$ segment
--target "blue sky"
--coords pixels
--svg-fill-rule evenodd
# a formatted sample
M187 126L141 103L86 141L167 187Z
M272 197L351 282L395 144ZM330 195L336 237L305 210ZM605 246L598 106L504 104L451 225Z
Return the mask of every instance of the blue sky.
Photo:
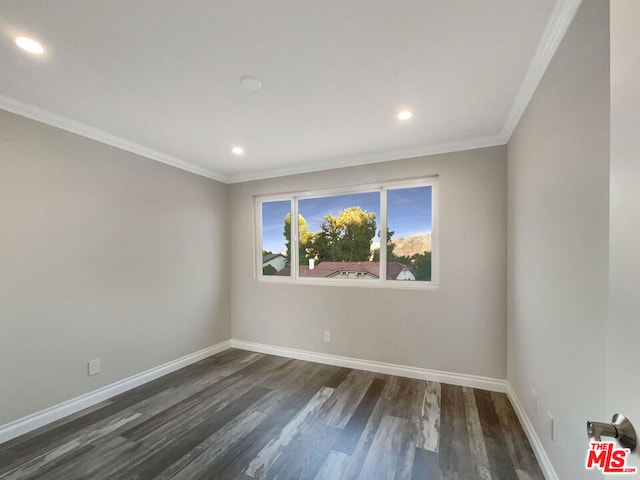
M387 207L388 227L390 231L395 231L394 238L398 238L415 233L426 232L430 232L432 228L432 187L427 186L390 190L387 191Z
M280 201L266 202L262 203L262 222L263 250L271 251L275 253L279 252L286 253L285 239L283 234L284 228L284 219L290 211L291 202L287 200L285 201Z
M298 207L299 213L306 219L309 231L313 232L317 232L321 230L321 226L324 216L330 213L337 217L340 211L355 206L359 206L363 211L375 213L377 225L379 229L380 215L380 192L373 192L324 197L299 200Z
M395 231L395 238L415 233L431 231L432 220L431 215L431 186L387 190L388 206L388 221L390 230ZM299 200L298 206L300 214L304 217L311 232L318 232L324 216L330 213L337 216L341 210L354 206L360 206L364 211L376 213L377 231L380 227L380 192L372 192L304 199ZM274 252L286 252L284 234L284 219L290 210L290 201L265 202L262 205L263 231L263 249ZM377 235L372 241L379 242Z

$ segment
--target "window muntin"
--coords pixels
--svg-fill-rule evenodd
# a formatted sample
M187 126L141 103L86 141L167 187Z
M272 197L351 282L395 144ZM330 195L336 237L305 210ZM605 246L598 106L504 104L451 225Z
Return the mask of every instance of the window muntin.
M282 232L278 245L287 265L274 275L262 275L262 265L258 269L258 278L265 281L298 282L307 284L409 288L429 288L438 284L438 188L437 176L428 178L311 192L284 194L273 196L256 197L256 212L263 213L264 205L282 201L282 209L268 220L260 220L257 225L257 246L275 245L267 239L273 239L273 232ZM364 242L368 243L369 255L363 254L363 248L336 248L340 255L323 254L314 236L323 231L322 224L325 216L331 215L335 227L340 211L359 210L348 216L359 218L369 215L375 220L374 234L372 238L370 224ZM294 235L292 247L288 243L290 231L297 228L299 235ZM289 249L297 251L298 255L290 256ZM271 204L266 210L277 210ZM262 227L271 231L262 234ZM387 233L392 233L391 238L387 242ZM380 244L388 246L380 250ZM287 230L285 219L290 223ZM309 260L313 260L311 269Z

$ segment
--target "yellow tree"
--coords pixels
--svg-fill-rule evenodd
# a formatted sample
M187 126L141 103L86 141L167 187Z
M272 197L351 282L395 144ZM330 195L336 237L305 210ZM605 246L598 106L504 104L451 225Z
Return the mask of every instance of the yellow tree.
M371 254L370 250L372 241L376 231L376 218L374 213L363 211L358 205L340 211L337 217L330 214L325 216L320 231L313 236L312 244L308 248L311 255L317 257L319 261L367 261Z

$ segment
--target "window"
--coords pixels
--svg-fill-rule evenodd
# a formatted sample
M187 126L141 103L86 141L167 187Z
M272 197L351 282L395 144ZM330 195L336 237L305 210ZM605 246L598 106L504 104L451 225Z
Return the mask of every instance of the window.
M380 218L380 191L305 198L298 199L299 225L300 232L298 242L300 249L300 256L298 264L298 276L318 278L377 278L379 274L379 262L374 262L372 246L380 244L377 223Z
M437 227L436 222L437 178L431 178L316 192L295 193L273 197L256 197L258 245L258 276L259 280L334 285L416 288L437 284Z
M291 223L291 200L275 200L277 201L262 202L261 207L262 228L261 257L262 260L260 268L263 276L269 276L278 274L284 276L290 276L290 264L289 259L290 255Z
M432 273L432 213L433 187L429 185L405 188L389 189L387 195L387 280L404 280L431 281Z

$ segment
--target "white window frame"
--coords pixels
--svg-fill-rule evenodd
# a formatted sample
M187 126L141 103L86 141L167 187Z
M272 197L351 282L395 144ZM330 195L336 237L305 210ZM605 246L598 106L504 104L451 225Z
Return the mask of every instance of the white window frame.
M254 254L255 277L259 282L304 285L376 288L390 288L427 290L440 288L439 261L440 254L439 227L439 180L437 176L432 176L403 180L397 180L368 184L351 185L327 189L295 192L270 195L259 195L254 197L254 221L255 231ZM292 253L290 261L291 276L262 275L262 204L266 202L283 201L290 201L291 223L291 252L298 252L298 201L303 199L350 194L366 193L380 191L380 217L378 227L380 231L380 279L348 279L305 277L299 276L299 256ZM387 191L422 186L432 186L432 222L431 239L432 243L431 270L431 281L407 281L387 279L387 249L382 247L387 244Z

